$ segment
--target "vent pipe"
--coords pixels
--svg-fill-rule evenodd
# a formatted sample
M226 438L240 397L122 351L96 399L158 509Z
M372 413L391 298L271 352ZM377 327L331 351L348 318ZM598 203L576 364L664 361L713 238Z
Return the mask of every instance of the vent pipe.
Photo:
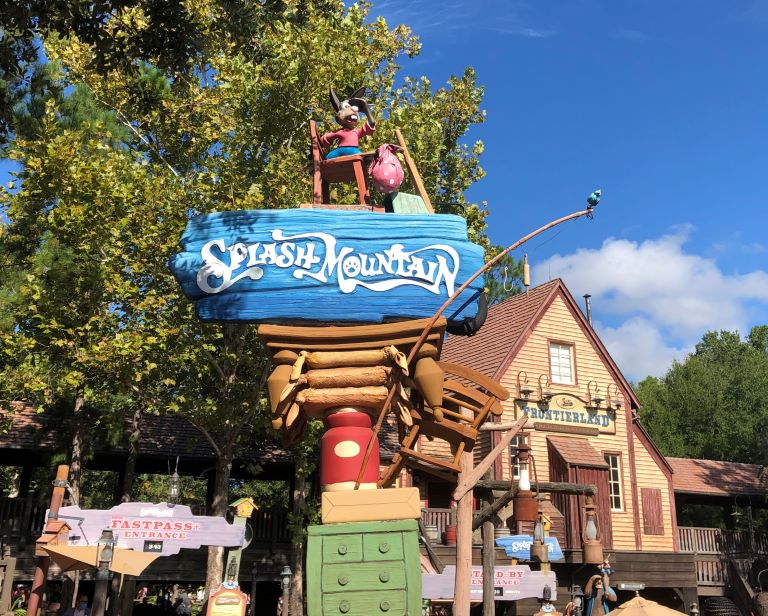
M585 301L585 312L588 323L592 326L592 316L591 303L590 298L591 300L591 295L586 293L583 297Z

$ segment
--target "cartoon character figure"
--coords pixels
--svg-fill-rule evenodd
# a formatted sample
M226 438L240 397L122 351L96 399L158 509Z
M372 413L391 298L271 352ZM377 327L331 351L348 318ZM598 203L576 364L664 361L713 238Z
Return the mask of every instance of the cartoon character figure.
M338 142L338 146L327 154L326 159L356 154L360 154L359 141L361 137L371 135L375 130L375 123L367 103L362 97L365 92L365 87L361 87L350 95L347 99L340 101L332 88L329 89L329 95L332 106L336 112L335 117L336 122L341 126L340 130L323 134L319 140L320 146L325 149L329 148L333 143ZM360 120L360 112L365 114L366 120L362 127L357 128Z
M610 586L610 580L609 575L606 571L611 572L610 564L606 561L600 567L601 573L591 576L584 588L586 600L586 605L583 616L602 616L610 611L608 601L614 602L618 599L615 592Z

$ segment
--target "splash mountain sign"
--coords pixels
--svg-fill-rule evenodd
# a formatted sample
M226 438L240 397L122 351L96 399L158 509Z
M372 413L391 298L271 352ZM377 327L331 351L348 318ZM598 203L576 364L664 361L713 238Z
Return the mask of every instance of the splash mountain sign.
M181 239L183 251L171 259L170 266L188 298L196 302L197 315L204 321L281 322L341 322L376 323L392 319L411 319L429 317L483 264L483 248L468 242L465 219L452 215L385 215L367 212L346 212L300 209L213 213L191 219ZM483 283L481 276L454 303L446 316L451 322L475 317Z

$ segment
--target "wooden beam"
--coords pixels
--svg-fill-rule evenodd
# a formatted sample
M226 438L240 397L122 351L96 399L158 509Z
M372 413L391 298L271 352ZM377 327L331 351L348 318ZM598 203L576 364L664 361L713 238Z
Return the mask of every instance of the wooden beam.
M478 431L483 432L488 432L505 431L510 429L515 426L515 422L498 423L496 422L486 422L478 428Z
M597 492L597 487L593 484L566 483L564 482L533 482L533 486L534 492L538 484L538 489L540 492L553 493L559 493L573 495L577 495L594 496ZM517 488L517 482L512 482L505 480L480 480L476 482L475 487L481 489L507 491L512 487Z
M467 473L462 472L456 487L453 493L453 499L457 501L461 499L467 492L472 490L475 485L491 466L496 458L505 450L506 450L514 437L523 427L527 421L528 417L524 416L515 422L508 432L503 435L499 443L471 472Z
M489 520L500 510L512 500L517 489L516 482L510 489L510 481L485 480L477 482L476 487L488 490L506 490L489 504L485 506L473 520L472 526L474 531ZM576 484L553 482L539 482L538 487L540 492L582 495L595 495L598 489L593 484Z
M428 195L423 184L421 177L411 156L403 136L399 128L396 128L395 131L398 142L403 151L404 158L412 180L414 185L425 204L430 214L434 214L435 212Z
M472 523L473 495L471 491L466 493L458 502L456 510L457 526L456 567L455 571L453 616L469 616L470 610L471 577L472 565ZM461 475L472 472L473 462L473 454L464 452L460 459L462 471ZM462 409L463 413L472 413L466 409Z
M418 522L420 537L425 548L432 565L439 574L443 572L444 566L432 547L428 536L427 535L422 519L420 518Z
M494 525L493 521L489 518L482 523L482 556L483 578L483 614L495 614L495 597L494 593L495 569L495 548ZM489 493L484 500L487 505L491 505L493 498ZM494 472L491 468L490 473Z

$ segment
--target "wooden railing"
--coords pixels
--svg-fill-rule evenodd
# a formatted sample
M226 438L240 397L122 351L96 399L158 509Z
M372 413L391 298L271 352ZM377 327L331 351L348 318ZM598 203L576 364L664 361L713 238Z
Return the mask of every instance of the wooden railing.
M724 530L713 528L691 527L678 527L678 533L681 552L700 554L717 554L728 555L749 553L754 554L768 554L768 535L746 531Z
M46 506L36 505L24 498L18 498L0 497L0 535L6 539L19 539L23 542L35 538L41 534L45 518Z
M746 531L739 531L697 527L678 527L678 534L681 552L694 554L698 585L703 586L723 586L735 582L730 578L741 569L747 570L752 558L768 554L768 538L765 534ZM734 565L729 570L729 561Z
M425 527L432 525L437 526L437 536L442 538L446 526L450 524L456 524L455 519L455 510L450 508L429 508L425 509L422 509L422 521Z

